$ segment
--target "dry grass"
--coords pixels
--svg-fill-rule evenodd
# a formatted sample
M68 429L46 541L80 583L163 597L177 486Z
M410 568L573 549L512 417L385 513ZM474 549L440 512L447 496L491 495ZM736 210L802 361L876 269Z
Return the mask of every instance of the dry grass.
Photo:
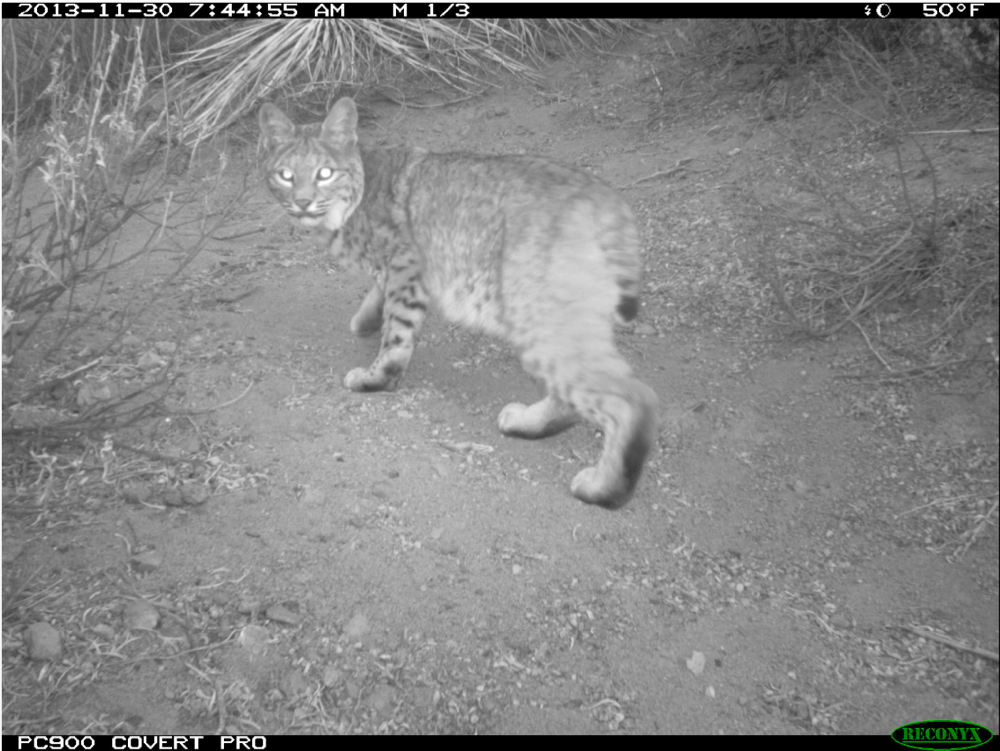
M789 128L781 128L786 157L769 166L777 183L787 186L784 196L767 198L752 192L761 274L786 318L796 330L815 337L827 337L847 327L859 330L886 375L910 376L976 361L996 366L995 351L986 353L981 345L963 349L963 336L970 326L990 316L998 301L998 188L996 183L969 191L943 191L937 175L938 167L925 149L907 101L888 68L862 44L842 45L840 56L859 97L880 102L881 118L859 114L829 92L846 116L859 120L849 144L854 155L866 141L889 147L895 155L895 178L871 156L846 160L835 143L821 149ZM881 327L900 319L902 310L934 308L924 327L913 326L909 341L891 341ZM897 191L885 187L892 179L899 180ZM907 170L915 155L920 167ZM927 178L918 186L913 174Z

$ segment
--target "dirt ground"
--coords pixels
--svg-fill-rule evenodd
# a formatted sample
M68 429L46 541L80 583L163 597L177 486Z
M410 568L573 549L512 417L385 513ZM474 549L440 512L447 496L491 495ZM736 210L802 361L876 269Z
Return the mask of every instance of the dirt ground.
M623 192L637 213L645 244L644 300L637 327L620 335L620 348L662 403L662 433L635 498L619 513L586 506L569 495L570 478L599 454L599 436L583 425L538 443L501 437L495 420L503 404L533 399L537 391L505 344L430 318L402 387L392 394L355 394L341 387L344 373L373 359L378 342L351 338L347 323L365 293L367 281L335 267L283 214L260 180L222 240L212 243L121 343L120 360L133 362L153 353L184 374L182 408L206 412L156 421L127 440L167 456L158 469L121 483L114 498L81 491L78 507L43 514L4 509L4 732L279 733L887 733L905 722L946 717L998 729L998 574L997 499L998 395L995 366L930 377L880 379L876 348L851 326L822 341L796 336L764 302L768 293L755 277L754 240L736 190L755 167L782 156L781 126L807 132L837 161L896 170L895 151L831 112L822 98L800 97L795 110L772 110L753 84L691 71L665 47L662 36L637 35L607 53L550 60L541 85L512 81L479 97L446 106L404 108L384 98L361 96L362 136L369 142L407 142L436 150L542 154L590 169ZM996 134L926 140L944 186L974 188L997 183ZM970 112L932 101L919 114L926 131L996 125L996 96ZM229 147L234 186L252 166L256 123L248 121ZM44 620L61 639L54 661L29 660L27 628ZM164 252L119 285L155 287L177 260ZM884 313L887 329L930 314L920 300ZM969 334L996 343L995 307ZM949 645L926 633L980 648L980 653ZM781 195L786 185L763 182L759 190Z

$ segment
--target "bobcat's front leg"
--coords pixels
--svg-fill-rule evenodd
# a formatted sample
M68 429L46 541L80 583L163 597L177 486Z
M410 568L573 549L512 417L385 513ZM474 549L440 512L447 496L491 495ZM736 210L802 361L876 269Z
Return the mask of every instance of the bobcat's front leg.
M349 372L345 378L344 385L354 391L390 391L395 389L406 370L414 349L416 337L426 316L429 297L421 279L419 270L408 266L400 269L390 269L386 282L384 300L381 313L382 325L382 340L379 354L374 363L367 369L357 368ZM352 320L352 329L355 333L355 322L369 322L372 318L368 313L368 305L379 293L373 290L368 293L362 307ZM358 329L365 330L359 323Z
M375 280L372 287L367 294L358 310L350 321L350 331L356 337L361 338L370 336L380 331L383 324L383 318L384 296L383 289L378 280Z

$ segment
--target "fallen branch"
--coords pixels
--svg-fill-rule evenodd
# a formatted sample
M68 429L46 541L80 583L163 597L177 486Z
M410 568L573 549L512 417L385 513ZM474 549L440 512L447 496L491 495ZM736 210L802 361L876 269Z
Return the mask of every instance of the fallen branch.
M938 634L933 632L910 626L903 626L904 629L919 636L941 643L961 651L966 651L991 660L995 662L1000 662L1000 654L977 647L971 646L959 641Z
M908 135L974 135L998 132L1000 128L968 128L970 129L950 130L942 130L924 131L908 132Z
M669 177L685 168L685 165L693 160L693 158L686 158L677 161L674 166L666 170L658 171L644 177L638 179L628 185L622 187L622 189L627 189L648 181L662 177Z
M251 381L244 391L236 397L224 403L208 408L200 410L182 411L175 411L170 414L180 416L194 416L206 414L223 409L236 403L249 393L255 383Z

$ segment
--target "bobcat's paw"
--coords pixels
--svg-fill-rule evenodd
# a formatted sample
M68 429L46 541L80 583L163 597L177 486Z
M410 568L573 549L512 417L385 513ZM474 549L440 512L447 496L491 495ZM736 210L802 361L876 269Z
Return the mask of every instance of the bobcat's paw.
M373 374L371 368L355 368L344 377L344 386L352 391L359 392L392 391L396 389L402 375L402 371L396 373L386 368L380 373Z
M374 390L369 383L367 368L355 368L348 373L344 379L344 383L345 387L353 391L360 392Z
M498 417L498 426L502 434L507 435L520 435L523 431L525 420L524 416L527 406L520 403L508 403L501 411Z
M579 472L574 478L571 484L571 491L574 496L583 502L599 505L606 508L616 509L626 504L631 497L633 488L622 478L614 478L602 477L598 467L587 467Z
M498 417L498 425L503 435L532 439L544 438L562 432L579 421L579 415L570 407L551 397L547 397L530 405L518 403L510 403L503 408Z

